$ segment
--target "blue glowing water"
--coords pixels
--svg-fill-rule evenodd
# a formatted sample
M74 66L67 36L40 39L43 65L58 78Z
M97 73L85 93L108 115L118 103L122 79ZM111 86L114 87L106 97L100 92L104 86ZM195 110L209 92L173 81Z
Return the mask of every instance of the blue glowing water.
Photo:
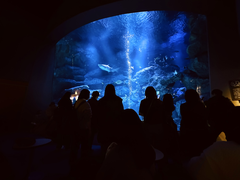
M92 92L96 90L100 92L100 97L104 96L104 90L107 84L113 84L116 89L116 94L123 99L124 108L131 108L138 112L139 110L140 101L145 98L144 94L147 86L154 86L161 99L165 93L169 93L173 95L176 109L173 115L175 122L179 125L180 114L179 109L181 103L184 102L184 93L187 88L200 89L199 94L204 95L209 93L208 74L203 77L202 72L206 69L196 68L194 59L199 58L198 54L207 46L207 42L201 39L206 39L207 35L202 24L206 24L206 17L202 15L171 11L150 11L146 12L130 13L98 20L81 27L72 32L59 41L56 45L56 65L54 73L53 90L54 98L57 102L66 90L71 90L73 94L82 89L87 88ZM199 42L203 45L197 50L195 44ZM207 55L203 62L208 62ZM202 30L197 33L198 29ZM191 45L191 49L187 47Z

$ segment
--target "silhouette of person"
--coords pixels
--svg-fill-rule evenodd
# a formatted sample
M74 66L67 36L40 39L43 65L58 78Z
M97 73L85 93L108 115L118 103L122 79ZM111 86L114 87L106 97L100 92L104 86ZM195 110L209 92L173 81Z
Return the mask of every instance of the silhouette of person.
M92 147L93 141L96 134L98 130L98 121L99 111L98 100L97 100L99 96L99 92L97 91L93 91L91 99L88 100L89 105L90 104L92 112L91 125L91 131L90 144L90 148Z
M221 141L215 142L210 146L206 149L203 152L200 156L194 157L189 161L188 166L188 170L191 175L193 179L202 180L208 179L217 180L236 180L240 179L240 173L239 169L240 165L240 134L239 113L237 108L233 109L231 114L229 114L228 119L230 122L225 130L227 141Z
M55 103L53 102L52 101L49 105L49 106L46 110L46 115L49 122L53 117L57 107Z
M162 117L163 117L162 108L163 108L163 104L161 100L157 99L156 91L152 86L148 86L145 91L145 94L146 98L141 101L139 111L139 115L143 116L144 118L144 123L153 124L158 124L164 121Z
M99 129L97 137L97 139L101 146L102 154L104 157L107 148L115 139L115 134L114 130L117 125L120 120L120 116L124 108L123 109L122 99L118 96L116 95L115 88L112 84L108 84L105 89L105 93L103 97L99 100Z
M211 94L212 94L212 96L209 100L205 102L206 108L207 106L207 114L208 122L210 126L212 137L213 141L215 141L217 137L220 133L225 131L225 128L227 124L228 118L231 112L234 108L235 107L233 103L227 98L222 95L222 91L218 89L214 89Z
M72 109L72 103L70 99L71 94L70 92L66 92L63 96L58 103L58 106L56 114L57 128L57 149L61 149L63 145L64 146L67 148L69 148L70 144L70 136L66 128L66 124L70 121Z
M155 170L154 163L156 154L154 150L147 140L145 136L144 132L142 128L141 121L138 116L136 112L132 109L127 109L123 111L121 120L115 130L116 132L116 141L114 142L108 147L105 159L97 175L97 180L108 179L153 179Z
M170 94L165 94L163 97L163 106L164 116L166 124L164 126L164 132L166 139L165 148L166 146L165 155L166 156L171 156L175 158L177 158L178 153L179 149L179 145L178 143L179 139L177 130L177 126L174 121L172 117L172 113L175 109L175 108L172 95Z
M177 128L176 124L174 122L172 117L172 113L175 109L175 108L172 95L170 94L165 94L163 97L163 104L164 114L166 122L172 126L173 128Z
M48 131L49 125L50 125L54 122L52 122L57 108L56 104L53 102L51 102L45 112L46 116L46 120L44 122L37 124L36 125L34 129L34 133L38 134L42 136L47 137L49 136L49 132ZM54 128L56 128L55 126ZM55 125L56 127L56 124ZM50 133L51 135L51 132Z
M192 89L188 89L185 93L185 97L186 103L181 104L180 109L180 111L182 118L180 126L180 130L181 146L183 154L187 158L194 156L199 155L206 146L207 142L206 141L208 135L208 126L207 122L205 105L202 103L198 93L194 90Z
M90 104L86 101L88 100L90 95L90 91L86 89L82 89L80 93L77 101L74 105L74 108L77 113L77 122L72 125L75 126L71 129L74 133L72 137L72 142L70 156L70 165L72 168L76 167L78 152L79 149L81 144L80 155L81 159L84 160L88 158L89 152L89 141L90 137L91 119L92 114Z
M164 151L162 148L161 142L163 141L163 127L165 122L164 119L163 107L163 103L161 100L157 99L156 91L152 86L148 86L145 91L145 94L146 98L142 100L141 101L139 111L139 115L143 116L144 118L144 128L150 143L157 149Z

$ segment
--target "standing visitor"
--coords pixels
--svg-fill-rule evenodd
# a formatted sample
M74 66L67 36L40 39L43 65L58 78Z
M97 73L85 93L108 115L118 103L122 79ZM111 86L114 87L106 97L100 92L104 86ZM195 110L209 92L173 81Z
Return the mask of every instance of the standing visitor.
M143 116L144 118L144 128L149 141L151 145L160 150L164 152L164 151L163 147L161 143L164 141L163 132L164 132L163 127L165 122L164 121L163 102L159 99L157 99L156 91L152 86L148 86L145 91L145 94L146 98L141 101L139 111L139 115Z
M120 120L120 118L121 114L124 109L123 107L122 100L119 96L116 95L115 88L112 84L108 84L105 89L105 93L103 97L99 100L99 129L97 138L99 143L101 144L101 148L103 157L104 157L108 146L113 142L115 141L115 132L114 130Z
M91 125L91 129L90 144L90 148L92 148L92 143L93 145L94 138L97 133L98 129L98 121L99 111L98 100L97 100L99 96L99 92L98 91L94 91L92 94L91 100L90 98L88 101L89 105L90 104L92 112Z
M88 158L89 152L89 141L90 137L91 119L92 114L90 104L86 101L88 100L90 95L90 91L86 89L81 90L81 91L77 101L74 106L74 108L76 112L77 118L75 122L74 121L72 131L73 133L72 138L72 142L70 156L70 166L74 168L77 162L78 151L81 144L80 154L81 160L84 160Z

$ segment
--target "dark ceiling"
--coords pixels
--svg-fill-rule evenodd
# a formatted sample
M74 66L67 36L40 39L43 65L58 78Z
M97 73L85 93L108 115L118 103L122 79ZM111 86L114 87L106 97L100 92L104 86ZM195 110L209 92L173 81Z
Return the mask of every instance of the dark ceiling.
M42 19L47 20L55 13L64 0L39 0L35 1L31 0L10 0L7 2L13 6L13 7L17 7L23 10L24 11L34 15Z
M102 5L116 1L117 0L91 0L87 1L67 0L8 0L1 3L0 10L0 27L1 31L0 36L0 45L1 63L0 78L9 78L11 74L16 73L16 71L20 71L18 66L21 66L22 62L27 60L29 61L34 58L29 57L37 51L43 42L46 37L52 30L63 22L77 14L88 10L98 6ZM11 66L13 70L6 68ZM32 67L29 64L29 69Z

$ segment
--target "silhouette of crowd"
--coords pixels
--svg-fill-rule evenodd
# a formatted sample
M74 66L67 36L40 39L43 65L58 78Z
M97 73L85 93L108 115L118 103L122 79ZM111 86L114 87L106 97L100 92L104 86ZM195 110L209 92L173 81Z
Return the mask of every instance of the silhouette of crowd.
M208 174L215 178L228 179L215 174L221 172L221 168L225 168L224 162L228 163L229 172L234 171L235 166L240 167L240 146L239 129L240 129L237 109L229 99L223 96L221 90L217 89L212 91L212 97L203 103L195 89L187 89L185 93L185 103L181 104L180 109L181 118L180 131L177 131L177 126L172 118L172 114L175 109L173 98L171 94L164 94L162 101L157 97L156 90L151 86L147 87L145 91L145 99L141 100L138 114L132 109L124 109L122 99L116 95L115 88L112 84L108 84L105 89L104 96L98 100L99 95L99 91L94 91L90 99L90 91L86 89L81 90L78 99L73 106L70 99L71 93L67 92L58 103L58 108L54 107L54 116L50 112L51 129L53 133L48 135L56 142L57 151L63 148L70 150L69 164L73 172L77 172L77 161L88 162L91 155L91 148L95 139L101 145L101 152L100 159L101 163L96 178L97 180L104 179L156 179L156 168L162 168L171 162L185 168L189 175L193 179L205 179ZM227 143L217 144L217 138L222 133L226 134ZM211 169L213 162L209 163L209 158L213 156L216 160L216 167ZM164 156L156 161L156 152L162 152ZM236 175L240 179L240 174L234 172L230 179L233 179ZM227 157L227 153L231 154L231 161ZM213 155L219 151L221 151L222 158L219 154ZM78 154L80 148L80 159L78 159ZM143 117L143 121L140 120L139 115ZM228 172L222 170L224 175ZM235 161L233 156L237 156ZM198 171L202 172L201 176Z

